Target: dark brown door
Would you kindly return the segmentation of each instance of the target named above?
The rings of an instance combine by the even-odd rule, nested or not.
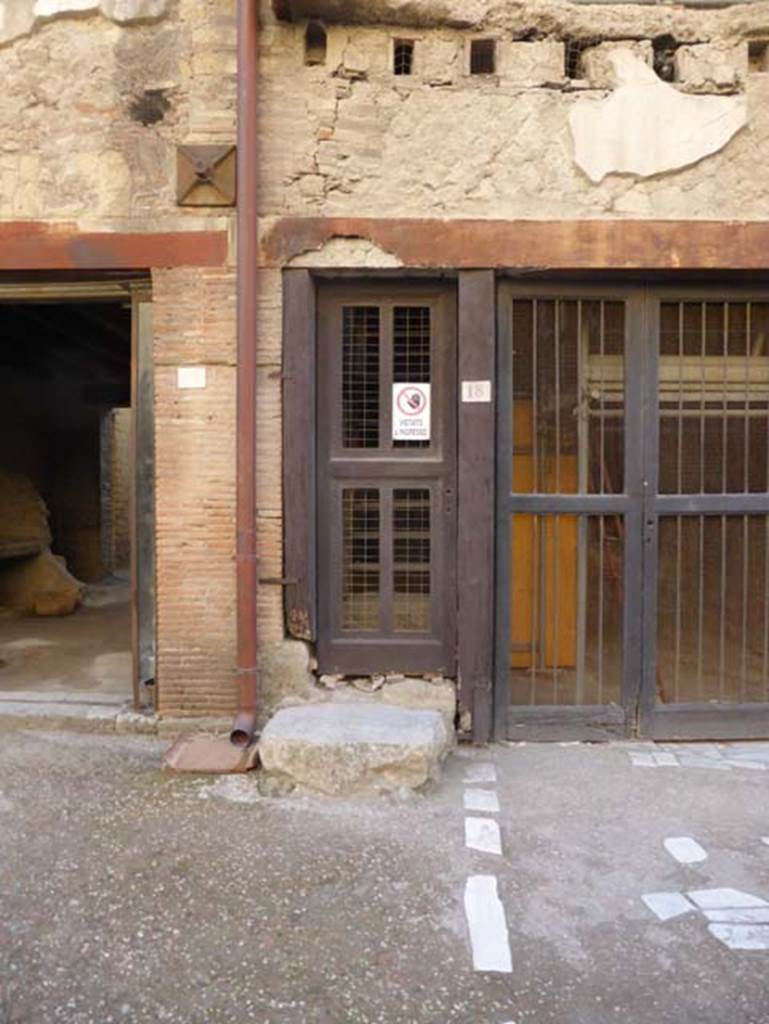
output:
[[[453,674],[455,661],[456,387],[456,301],[453,288],[422,284],[417,286],[387,285],[320,288],[318,312],[318,652],[322,673],[437,672]]]

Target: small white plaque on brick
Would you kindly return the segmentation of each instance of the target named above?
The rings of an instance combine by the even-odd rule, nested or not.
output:
[[[177,368],[177,385],[179,389],[202,389],[206,387],[206,367],[202,366],[184,366]]]
[[[462,380],[462,401],[466,403],[480,402],[481,403],[489,403],[491,400],[491,380],[476,380],[478,381]]]

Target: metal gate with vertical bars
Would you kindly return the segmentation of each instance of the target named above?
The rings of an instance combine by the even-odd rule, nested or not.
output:
[[[764,735],[769,731],[769,306],[761,296],[668,288],[522,288],[503,282],[499,288],[497,635],[497,708],[507,708],[504,725],[509,736],[557,734],[559,729],[587,736],[636,730],[657,737]]]

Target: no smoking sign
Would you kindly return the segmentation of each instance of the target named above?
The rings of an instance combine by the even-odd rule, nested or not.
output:
[[[392,400],[392,440],[430,440],[430,384],[422,383],[393,383]]]

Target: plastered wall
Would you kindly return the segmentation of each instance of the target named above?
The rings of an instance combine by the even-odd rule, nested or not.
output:
[[[710,40],[706,14],[691,12],[686,21],[664,7],[655,9],[652,30],[660,36],[677,22],[681,36],[671,44],[669,62],[677,81],[646,100],[644,123],[616,125],[623,149],[637,141],[643,149],[665,128],[671,112],[666,89],[697,103],[716,97],[717,111],[746,106],[745,125],[716,152],[701,160],[695,146],[689,152],[692,163],[670,174],[662,161],[644,176],[611,173],[597,184],[576,163],[570,116],[576,106],[601,102],[619,82],[609,54],[622,48],[651,65],[655,59],[651,39],[638,40],[639,28],[632,20],[613,25],[614,39],[596,39],[574,55],[564,28],[548,34],[548,4],[542,4],[529,29],[538,38],[522,41],[497,24],[486,30],[329,25],[326,63],[304,66],[304,23],[271,25],[263,34],[263,168],[262,211],[267,218],[290,214],[427,217],[565,219],[612,217],[697,219],[763,219],[769,214],[769,184],[759,170],[769,156],[769,74],[748,68],[748,38],[724,32],[725,18],[717,22],[719,34]],[[470,76],[468,52],[471,40],[480,36],[496,39],[497,74]],[[414,75],[396,77],[392,72],[392,41],[400,36],[415,40]],[[749,32],[769,35],[769,5],[757,5]],[[692,131],[696,112],[681,123],[681,134]],[[574,77],[566,76],[567,54]]]

